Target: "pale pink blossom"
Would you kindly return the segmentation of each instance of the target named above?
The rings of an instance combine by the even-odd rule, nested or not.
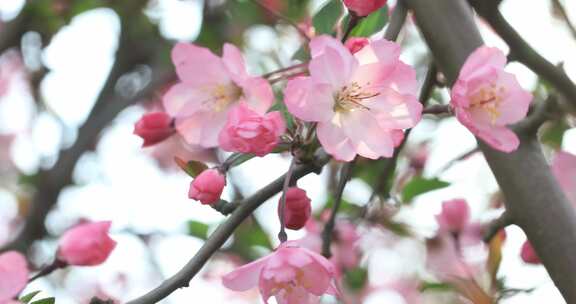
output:
[[[218,136],[226,122],[228,112],[241,101],[245,102],[252,110],[263,115],[270,107],[274,98],[272,90],[268,82],[264,78],[248,76],[241,52],[232,44],[225,44],[222,58],[213,54],[209,49],[186,43],[178,43],[172,51],[172,60],[176,68],[176,72],[181,82],[174,85],[163,97],[163,103],[168,113],[176,118],[176,130],[192,145],[198,145],[208,148],[218,146]]]
[[[257,156],[263,156],[273,151],[279,141],[279,137],[286,131],[286,126],[282,114],[278,111],[260,114],[252,110],[242,103],[229,111],[227,123],[219,135],[219,142],[222,149],[227,151],[253,154]]]
[[[532,264],[541,264],[541,261],[534,249],[531,243],[527,240],[523,243],[523,244],[521,248],[521,252],[520,254],[521,258],[525,263]]]
[[[333,265],[324,257],[305,248],[300,247],[292,242],[288,242],[283,244],[271,254],[239,268],[224,276],[223,281],[224,286],[235,291],[246,291],[258,285],[263,301],[268,304],[268,298],[274,296],[278,304],[312,304],[319,303],[322,294],[338,295],[339,292],[335,282]]]
[[[11,303],[19,303],[17,302],[11,300],[18,295],[24,288],[27,285],[29,273],[27,262],[23,255],[15,251],[11,251],[0,254],[0,304]]]
[[[209,205],[215,203],[219,200],[224,188],[226,184],[226,180],[225,176],[216,169],[208,169],[203,171],[191,182],[189,190],[189,198],[200,201],[203,204],[207,204]]]
[[[562,151],[558,151],[554,157],[552,163],[552,170],[561,187],[565,194],[572,203],[572,204],[576,205],[576,155]]]
[[[109,237],[109,230],[111,226],[111,221],[103,221],[101,222],[85,223],[76,226],[67,231],[59,240],[58,253],[58,259],[66,264],[80,266],[94,266],[104,263],[116,246],[116,242]]]
[[[458,78],[451,91],[451,104],[455,111],[457,119],[474,134],[495,149],[504,152],[513,152],[519,145],[519,140],[515,133],[509,129],[508,125],[516,123],[525,117],[532,99],[532,95],[521,87],[514,75],[505,71],[506,57],[499,49],[482,46],[475,51],[469,56],[461,70]]]
[[[310,44],[312,59],[309,65],[310,76],[293,78],[287,85],[285,92],[285,102],[290,113],[303,121],[316,122],[318,139],[326,151],[337,159],[343,161],[351,161],[358,155],[373,159],[393,156],[394,147],[401,141],[402,129],[412,128],[421,118],[422,107],[416,96],[417,86],[414,69],[399,60],[400,45],[386,40],[379,40],[372,42],[353,54],[337,40],[328,36],[320,36],[313,39]]]
[[[287,189],[286,196],[286,203],[284,211],[284,216],[286,228],[294,230],[298,230],[304,227],[311,215],[311,201],[308,197],[305,190],[297,187],[291,187]],[[280,213],[281,205],[281,201],[279,201],[278,208],[278,213]]]
[[[374,12],[382,7],[386,4],[387,0],[344,0],[344,4],[345,4],[347,8],[355,13],[359,16],[366,16]]]
[[[135,125],[133,133],[143,139],[143,147],[147,147],[156,144],[165,140],[174,134],[175,130],[173,124],[173,118],[163,112],[154,112],[143,115],[142,117]]]
[[[470,216],[470,209],[468,203],[463,199],[455,199],[453,200],[445,201],[442,205],[442,210],[440,214],[436,215],[436,219],[439,225],[441,231],[448,231],[454,233],[458,233],[464,230],[466,226],[469,222]]]

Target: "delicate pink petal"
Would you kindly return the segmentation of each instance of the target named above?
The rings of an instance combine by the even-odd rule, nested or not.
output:
[[[362,65],[377,63],[381,64],[383,66],[390,68],[394,67],[396,63],[399,59],[401,51],[400,45],[394,42],[383,39],[374,41],[363,48],[358,52],[353,55],[359,60],[357,61]]]
[[[236,83],[241,84],[248,77],[244,60],[241,51],[235,46],[229,43],[225,43],[223,49],[223,53],[222,60],[225,66],[228,71],[230,76]]]
[[[257,286],[261,271],[268,261],[270,256],[267,256],[250,263],[242,266],[229,273],[222,278],[223,285],[228,288],[235,291],[245,291]]]
[[[501,69],[506,65],[507,59],[505,55],[497,48],[493,48],[485,46],[481,46],[472,53],[469,58],[465,63],[460,72],[459,78],[464,80],[468,79],[472,77],[477,73],[481,72],[486,67],[495,67]]]
[[[364,157],[372,159],[376,159],[380,157],[390,157],[393,155],[394,147],[391,134],[386,130],[382,129],[377,120],[368,111],[360,110],[342,116],[342,122],[345,132],[355,146],[358,154]]]
[[[531,102],[533,98],[532,94],[522,88],[518,82],[514,74],[502,72],[498,80],[499,84],[507,90],[505,99],[498,108],[500,115],[495,124],[502,125],[506,125],[518,122],[526,116]]]
[[[317,130],[317,135],[319,140],[326,152],[330,154],[338,160],[343,161],[350,161],[354,159],[357,153],[355,148],[352,142],[346,135],[342,128],[330,122],[324,123],[318,123]]]
[[[562,151],[558,151],[554,157],[552,163],[552,170],[561,187],[565,193],[572,204],[576,205],[576,155]]]
[[[366,101],[365,104],[370,110],[371,114],[377,119],[378,123],[382,128],[389,129],[406,129],[414,127],[421,120],[422,110],[422,105],[416,97],[412,95],[402,95],[393,90],[388,89],[388,90],[383,91],[377,96]]]
[[[335,88],[339,88],[347,84],[353,74],[358,66],[358,62],[340,42],[337,47],[328,46],[318,55],[312,59],[309,65],[309,70],[312,77],[319,82],[330,84]]]
[[[58,249],[58,259],[71,265],[84,266],[94,266],[104,263],[116,246],[116,242],[108,236],[111,225],[110,221],[97,222],[81,224],[70,229],[60,238]]]
[[[256,77],[251,77],[244,80],[242,87],[244,96],[244,100],[248,106],[259,114],[263,114],[270,109],[274,101],[274,94],[269,82],[262,78]]]
[[[163,105],[167,112],[168,113],[173,116],[189,116],[196,112],[207,108],[208,101],[210,101],[213,97],[210,91],[204,87],[205,88],[197,88],[184,83],[180,83],[173,85],[163,97]]]
[[[515,133],[509,129],[504,127],[500,127],[498,128],[492,128],[488,130],[480,130],[475,134],[480,138],[485,141],[493,148],[500,151],[508,153],[513,151],[517,149],[520,143],[519,139]]]
[[[11,251],[0,254],[0,303],[5,303],[9,301],[20,293],[28,283],[28,277],[29,273],[26,260],[22,254],[14,251]]]
[[[199,112],[188,117],[176,118],[176,129],[189,144],[201,146],[205,148],[209,148],[218,146],[218,135],[225,125],[227,112],[223,111],[221,112]]]
[[[179,43],[172,49],[172,60],[176,68],[176,72],[181,80],[191,86],[198,87],[212,84],[224,83],[229,82],[229,78],[228,73],[221,59],[212,53],[209,49],[186,43]]]
[[[334,114],[333,110],[334,106],[333,88],[329,85],[315,83],[311,77],[299,77],[289,81],[285,90],[285,103],[289,112],[300,119],[307,121],[314,121],[318,122],[329,121]]]

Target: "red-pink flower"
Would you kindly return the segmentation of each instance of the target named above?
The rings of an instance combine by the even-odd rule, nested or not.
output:
[[[440,214],[436,215],[436,219],[439,225],[441,231],[453,232],[460,232],[464,230],[466,226],[469,222],[470,216],[470,209],[468,203],[463,199],[456,199],[452,200],[443,202],[442,206],[442,210]]]
[[[516,150],[519,144],[519,140],[515,133],[506,126],[517,122],[525,117],[532,99],[532,95],[521,87],[513,74],[503,71],[506,64],[506,56],[498,49],[484,46],[479,48],[469,56],[461,70],[457,81],[451,91],[451,103],[459,121],[473,133],[493,148],[500,151],[509,152]]]
[[[300,188],[296,187],[292,187],[287,190],[286,195],[286,205],[284,211],[284,215],[286,228],[296,230],[303,228],[310,217],[311,213],[311,201],[306,194],[306,191]],[[278,211],[280,214],[281,201],[279,201]]]
[[[242,103],[231,110],[228,115],[228,119],[226,124],[219,136],[220,147],[224,150],[233,152],[250,153],[259,156],[263,156],[269,153],[275,148],[279,141],[279,137],[285,132],[286,126],[281,113],[277,111],[271,112],[264,114],[260,114],[252,110]]]
[[[364,47],[370,43],[370,40],[366,38],[362,37],[351,37],[346,41],[345,45],[352,54],[354,54],[361,50]]]
[[[221,195],[226,184],[226,179],[224,175],[220,173],[217,169],[207,169],[202,172],[191,182],[188,196],[192,199],[200,201],[202,204],[206,204],[210,205],[218,201]]]
[[[109,237],[109,230],[111,226],[111,221],[96,222],[81,224],[70,229],[60,238],[58,250],[58,259],[70,265],[83,266],[93,266],[101,264],[105,262],[113,250],[116,246],[116,242]]]
[[[8,303],[22,291],[28,282],[29,271],[25,257],[19,253],[14,251],[11,251],[0,254],[0,304]]]
[[[337,40],[328,36],[320,36],[313,39],[310,44],[312,59],[309,66],[311,76],[294,78],[289,82],[285,91],[285,102],[290,113],[302,120],[317,123],[317,135],[324,149],[338,160],[351,161],[358,155],[373,159],[381,157],[391,157],[403,129],[411,128],[420,120],[422,108],[416,96],[417,85],[414,70],[399,59],[400,45],[386,40],[373,41],[358,52],[353,54]]]
[[[525,263],[532,264],[541,264],[541,261],[531,244],[527,239],[523,244],[521,248],[521,252],[520,255],[522,259]]]
[[[333,265],[326,258],[307,249],[298,246],[291,242],[287,242],[279,247],[276,251],[269,255],[239,268],[224,276],[223,281],[224,286],[235,291],[246,291],[258,285],[264,302],[268,304],[268,299],[273,296],[279,304],[312,304],[319,303],[320,297],[324,294],[338,295],[339,293],[335,282]]]
[[[144,139],[143,146],[144,147],[150,146],[163,141],[171,136],[176,132],[173,126],[173,119],[167,114],[163,112],[154,112],[143,115],[141,119],[135,124],[134,131],[133,133]]]
[[[191,44],[183,43],[178,43],[172,51],[172,60],[176,68],[177,74],[181,81],[172,87],[163,98],[163,103],[168,113],[176,118],[176,129],[186,140],[189,144],[202,146],[208,148],[218,146],[218,135],[225,125],[228,113],[231,109],[241,101],[245,102],[251,109],[260,114],[264,114],[272,104],[274,97],[272,90],[268,82],[262,78],[249,76],[246,71],[245,64],[240,51],[234,46],[230,44],[225,44],[222,58],[216,56],[208,49]]]
[[[344,3],[348,9],[354,12],[359,16],[366,16],[374,12],[382,7],[386,4],[387,0],[344,0]]]
[[[572,204],[576,205],[576,155],[567,152],[561,151],[557,152],[552,162],[552,170],[561,187],[565,194],[572,203]]]

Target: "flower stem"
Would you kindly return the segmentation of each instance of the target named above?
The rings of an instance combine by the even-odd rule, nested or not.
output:
[[[278,233],[278,237],[281,243],[287,242],[287,235],[285,229],[285,219],[286,197],[286,193],[290,183],[294,170],[297,158],[293,157],[290,164],[288,171],[287,171],[283,185],[282,196],[281,195],[280,206],[279,216],[280,222],[280,232]]]
[[[55,259],[53,263],[43,267],[39,272],[28,280],[29,283],[39,278],[46,276],[59,269],[61,269],[67,267],[68,265],[67,263],[58,259]]]

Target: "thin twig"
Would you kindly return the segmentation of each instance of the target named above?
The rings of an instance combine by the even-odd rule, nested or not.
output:
[[[278,234],[278,238],[282,244],[287,241],[287,235],[285,229],[285,217],[286,199],[286,195],[292,176],[295,166],[296,162],[296,158],[293,156],[287,172],[285,175],[280,202],[279,216],[280,224],[280,230]]]
[[[302,63],[294,65],[284,68],[279,69],[262,75],[261,77],[267,79],[274,75],[278,74],[282,74],[286,72],[291,71],[295,69],[302,68],[307,68],[308,63],[306,62],[304,63]]]
[[[352,31],[360,21],[361,20],[364,18],[359,16],[354,12],[353,11],[349,11],[350,17],[349,22],[347,26],[346,30],[343,35],[341,41],[345,43]]]
[[[334,197],[334,201],[331,214],[329,219],[325,225],[322,235],[322,255],[327,258],[331,258],[331,252],[330,248],[334,231],[337,214],[341,204],[344,189],[352,174],[352,171],[355,163],[355,159],[354,161],[347,163],[343,165],[341,170],[339,180],[336,191]]]
[[[396,5],[394,9],[390,18],[390,21],[384,35],[384,39],[391,41],[396,41],[403,26],[405,22],[407,15],[408,11],[406,6],[403,0],[399,0]]]
[[[518,123],[513,126],[514,131],[520,134],[533,135],[537,133],[539,128],[547,121],[553,119],[560,111],[558,102],[558,96],[552,93],[545,101],[540,103],[535,106],[533,113]]]
[[[434,115],[447,114],[452,114],[452,108],[448,105],[440,104],[436,104],[438,105],[433,105],[429,106],[424,109],[423,108],[422,114],[430,114]]]
[[[265,10],[277,18],[281,20],[282,20],[290,25],[295,28],[302,37],[305,40],[309,42],[310,38],[306,32],[292,20],[276,11],[268,7],[260,1],[258,0],[251,0],[251,1]]]
[[[485,243],[489,243],[496,235],[500,230],[504,228],[513,224],[514,224],[512,217],[508,212],[504,212],[500,217],[496,219],[488,225],[487,229],[483,237],[483,239]]]
[[[564,6],[561,2],[560,0],[551,0],[554,8],[560,15],[573,37],[576,39],[576,27],[572,22],[570,19]]]
[[[462,154],[456,158],[451,160],[437,171],[436,175],[439,175],[443,173],[457,163],[466,159],[479,152],[480,152],[480,150],[477,146],[469,151]]]
[[[174,275],[166,280],[159,286],[146,294],[134,300],[127,303],[129,304],[149,304],[156,303],[165,298],[179,288],[188,287],[189,283],[209,259],[225,242],[230,237],[237,227],[261,205],[270,198],[282,190],[285,179],[284,175],[263,188],[253,195],[243,200],[229,218],[214,231],[195,255],[183,268]],[[321,169],[330,159],[328,155],[320,150],[313,162],[296,166],[294,170],[293,179],[298,179],[310,173],[314,172],[318,173]]]
[[[28,283],[32,282],[37,279],[46,276],[50,275],[50,274],[59,269],[61,269],[67,267],[68,265],[67,263],[62,261],[58,259],[55,259],[54,262],[44,267],[35,275],[31,277],[28,281]]]

